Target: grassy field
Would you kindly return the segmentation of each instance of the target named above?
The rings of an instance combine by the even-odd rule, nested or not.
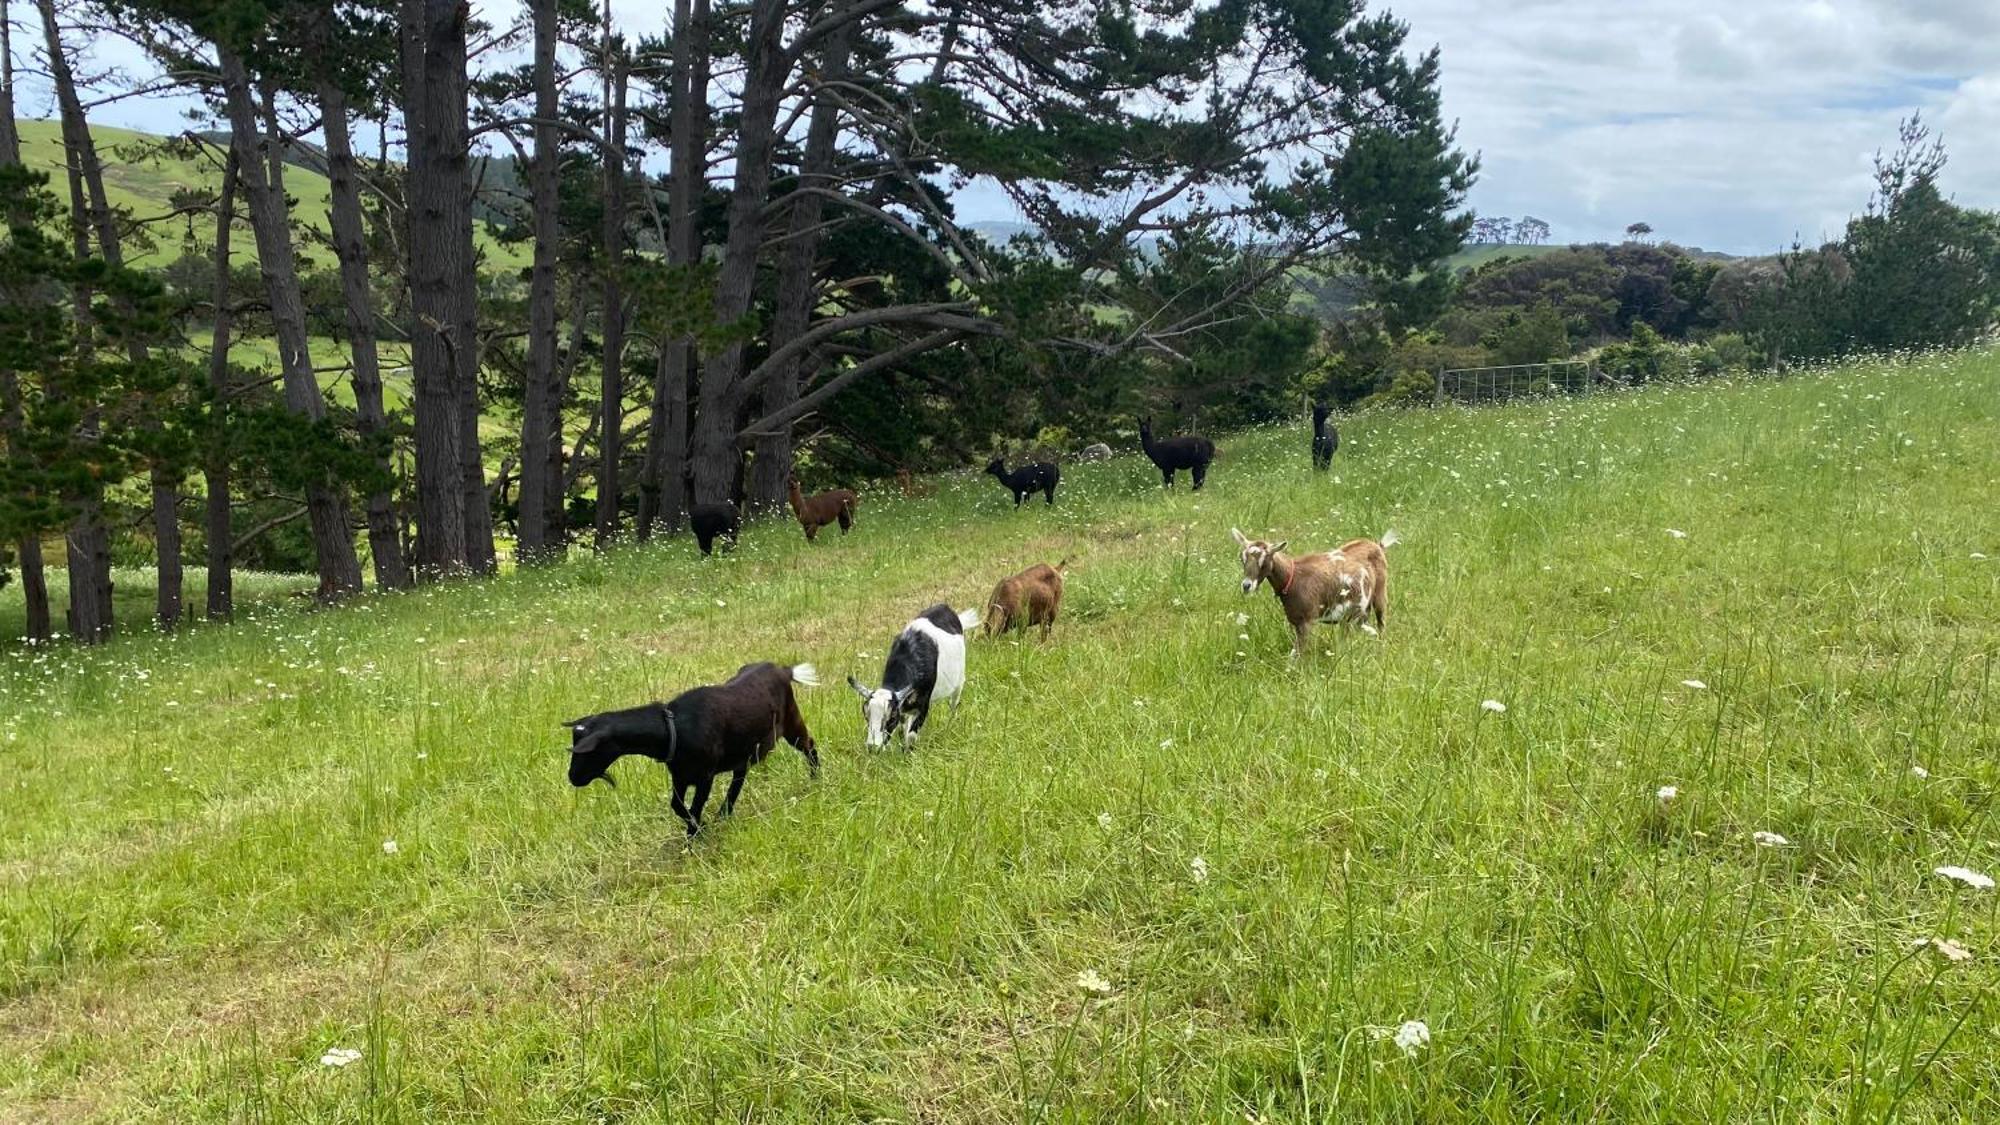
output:
[[[1056,507],[1015,510],[992,481],[965,474],[918,501],[867,494],[854,533],[808,546],[787,526],[754,527],[735,558],[700,561],[687,541],[314,614],[289,603],[238,627],[11,656],[0,676],[0,1119],[762,1121],[1991,1119],[2000,1114],[2000,896],[1932,874],[1942,864],[1999,873],[2000,531],[2000,357],[1984,354],[1743,384],[1349,419],[1332,475],[1310,474],[1303,425],[1226,437],[1204,493],[1164,495],[1138,458],[1070,467]],[[735,816],[684,844],[658,766],[624,762],[619,787],[567,788],[562,719],[719,679],[753,659],[816,662],[828,684],[802,699],[827,764],[817,783],[784,747],[754,773]],[[1065,615],[1052,643],[976,638],[964,707],[935,717],[919,752],[864,752],[846,672],[873,680],[894,630],[933,599],[975,606],[1005,571],[1074,554]],[[1394,526],[1391,617],[1381,639],[1326,630],[1297,667],[1271,594],[1240,595],[1230,526],[1316,548]]]
[[[103,166],[107,201],[142,220],[171,214],[175,192],[204,188],[218,191],[221,178],[219,153],[214,161],[164,156],[155,149],[162,138],[149,134],[93,124],[91,131]],[[316,266],[332,269],[336,260],[325,240],[331,187],[323,174],[289,165],[285,170],[285,188],[294,201],[295,217],[319,237],[298,239],[300,252]],[[205,257],[212,252],[215,226],[212,216],[201,222],[180,218],[149,227],[155,246],[128,248],[127,262],[140,267],[162,267],[177,259],[191,233],[195,252]],[[24,164],[50,175],[50,189],[67,202],[66,165],[59,122],[24,118],[18,122]],[[483,229],[475,230],[476,248],[491,269],[522,269],[531,255],[526,245],[502,243]],[[255,262],[256,250],[245,224],[233,245],[240,261]]]

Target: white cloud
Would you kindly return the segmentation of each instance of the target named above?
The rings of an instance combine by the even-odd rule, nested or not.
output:
[[[1610,6],[1591,0],[1550,0],[1502,8],[1476,0],[1393,0],[1388,7],[1409,24],[1413,47],[1441,47],[1446,113],[1459,119],[1461,143],[1483,152],[1484,171],[1471,200],[1482,213],[1543,217],[1560,240],[1615,239],[1629,222],[1646,220],[1665,238],[1737,252],[1769,252],[1797,235],[1808,240],[1834,235],[1868,200],[1870,157],[1894,139],[1897,120],[1920,108],[1944,136],[1952,157],[1944,182],[1963,204],[2000,207],[2000,156],[1987,155],[1984,139],[2000,130],[2000,4],[1989,0],[1831,0],[1779,5],[1716,0]]]

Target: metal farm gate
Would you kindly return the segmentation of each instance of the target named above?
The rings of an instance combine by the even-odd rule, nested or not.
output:
[[[1453,401],[1468,404],[1495,402],[1528,395],[1575,394],[1588,392],[1602,378],[1588,359],[1547,363],[1440,370],[1436,379],[1435,400],[1440,405]]]

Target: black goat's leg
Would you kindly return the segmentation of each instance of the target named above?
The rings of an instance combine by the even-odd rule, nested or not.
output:
[[[700,830],[702,812],[709,796],[712,784],[712,777],[704,777],[694,783],[694,796],[688,820],[690,837],[694,835]]]
[[[725,814],[733,816],[733,809],[747,776],[747,765],[734,772],[731,783],[725,795]]]
[[[685,823],[688,836],[692,837],[699,830],[698,819],[695,815],[691,815],[683,796],[684,788],[680,783],[673,784],[671,803],[673,810]]]

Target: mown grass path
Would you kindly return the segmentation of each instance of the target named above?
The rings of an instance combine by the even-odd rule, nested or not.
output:
[[[1940,864],[1998,873],[2000,578],[2000,555],[2000,358],[1987,354],[1700,388],[1349,420],[1332,474],[1311,474],[1303,425],[1227,437],[1205,491],[1162,496],[1140,458],[1068,467],[1057,507],[1023,506],[969,472],[922,501],[866,495],[855,533],[807,546],[787,524],[752,529],[736,558],[702,562],[687,541],[319,614],[284,608],[237,628],[8,657],[0,677],[0,1118],[937,1121],[1561,1118],[1983,1118],[2000,1115],[1999,896],[1931,874]],[[566,787],[562,719],[720,679],[751,659],[816,662],[829,684],[801,701],[827,762],[819,783],[783,748],[753,774],[736,815],[684,846],[657,766],[623,763],[619,789]],[[974,640],[965,706],[935,716],[918,754],[864,753],[847,671],[872,679],[895,629],[932,599],[976,606],[1003,573],[1076,555],[1055,641]],[[1300,667],[1270,594],[1238,594],[1231,525],[1313,550],[1396,527],[1389,628],[1380,640],[1323,629]],[[1389,1035],[1421,1019],[1432,1039],[1406,1056]],[[1969,962],[1911,943],[1931,936],[1964,944]]]

